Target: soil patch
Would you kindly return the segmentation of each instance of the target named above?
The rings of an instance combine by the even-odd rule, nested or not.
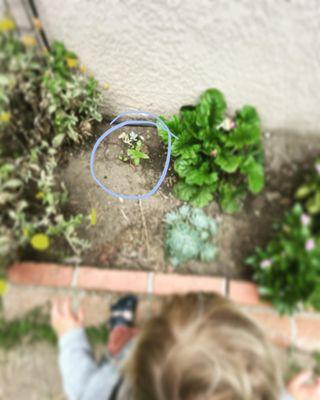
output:
[[[163,246],[164,235],[163,218],[165,213],[179,206],[181,202],[173,197],[171,190],[175,178],[171,167],[165,182],[154,196],[141,202],[132,200],[122,201],[109,196],[94,182],[90,174],[89,160],[92,147],[91,143],[79,152],[67,154],[68,162],[61,170],[61,177],[65,182],[70,192],[70,208],[75,212],[90,213],[91,208],[97,209],[98,221],[96,226],[87,228],[84,233],[92,245],[83,258],[83,263],[108,268],[125,268],[158,271],[170,271],[171,267],[166,261]],[[220,275],[236,278],[250,278],[250,270],[243,265],[243,261],[254,249],[257,245],[264,245],[272,235],[273,226],[292,205],[293,192],[316,155],[320,154],[320,143],[318,135],[301,135],[290,132],[265,133],[266,183],[265,190],[258,196],[248,196],[242,211],[234,215],[222,214],[216,203],[211,203],[206,209],[207,213],[218,220],[220,228],[217,240],[219,255],[216,261],[211,263],[191,262],[180,268],[176,272],[212,275]],[[110,189],[124,194],[140,194],[148,192],[158,180],[164,165],[166,149],[160,141],[154,128],[138,127],[124,127],[107,138],[100,146],[96,154],[95,169],[97,177]],[[132,131],[142,135],[149,158],[136,167],[119,159],[125,145],[118,137],[121,133]],[[101,126],[99,135],[108,128],[108,124]]]

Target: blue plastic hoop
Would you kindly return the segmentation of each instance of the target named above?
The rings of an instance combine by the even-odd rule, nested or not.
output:
[[[141,200],[146,199],[150,197],[155,194],[163,182],[166,176],[169,167],[171,155],[171,136],[177,138],[170,130],[168,127],[157,115],[142,111],[133,110],[120,113],[116,118],[111,121],[111,125],[115,122],[120,118],[127,115],[138,114],[146,116],[148,118],[155,119],[158,123],[148,120],[128,120],[120,123],[110,128],[100,136],[94,145],[90,158],[90,170],[92,177],[97,184],[108,194],[113,197],[128,200]],[[94,165],[95,155],[98,148],[102,141],[112,133],[117,130],[127,125],[152,126],[157,127],[157,123],[165,130],[168,134],[168,138],[167,153],[165,164],[163,170],[159,179],[154,187],[150,191],[145,194],[139,195],[128,195],[114,192],[106,187],[96,176],[94,170]]]

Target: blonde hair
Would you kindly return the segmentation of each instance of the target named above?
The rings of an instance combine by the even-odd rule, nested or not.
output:
[[[228,300],[217,295],[199,294],[189,294],[184,296],[174,296],[163,300],[158,314],[145,322],[137,339],[136,345],[125,371],[132,384],[131,391],[135,400],[275,400],[279,398],[281,387],[281,373],[277,362],[274,348],[257,325]]]

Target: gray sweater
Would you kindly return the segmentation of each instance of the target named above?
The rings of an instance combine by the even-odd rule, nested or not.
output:
[[[72,331],[61,337],[59,341],[59,364],[62,376],[63,384],[68,400],[110,400],[115,387],[120,382],[119,367],[122,361],[125,360],[131,347],[129,343],[116,358],[110,358],[100,364],[95,361],[93,356],[92,349],[85,334],[84,330],[80,328]],[[123,383],[118,394],[117,399],[128,400],[127,392],[128,388]],[[293,400],[288,394],[284,393],[279,400]]]

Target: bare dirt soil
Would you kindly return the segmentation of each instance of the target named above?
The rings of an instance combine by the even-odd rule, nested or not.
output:
[[[183,204],[172,196],[171,189],[175,179],[172,168],[160,189],[154,196],[141,202],[130,200],[121,201],[106,194],[93,180],[90,173],[89,160],[93,142],[80,151],[67,154],[68,162],[61,169],[61,177],[65,182],[70,192],[70,210],[89,214],[92,208],[97,209],[98,221],[95,226],[87,228],[83,233],[92,243],[91,248],[84,254],[83,264],[96,265],[105,268],[125,268],[158,271],[170,271],[171,267],[166,261],[163,247],[164,235],[163,217],[165,213]],[[219,221],[219,232],[216,241],[219,251],[219,257],[212,263],[191,262],[180,268],[176,272],[246,278],[250,277],[250,271],[242,262],[254,249],[257,245],[264,245],[272,235],[272,226],[291,205],[294,190],[312,163],[313,158],[320,153],[320,144],[319,137],[315,135],[299,135],[292,132],[276,132],[264,134],[266,167],[266,186],[264,191],[256,197],[249,195],[241,212],[233,215],[222,214],[215,202],[211,204],[204,210]],[[126,127],[115,132],[101,144],[96,154],[95,169],[97,177],[109,188],[114,191],[127,194],[142,194],[147,192],[155,185],[162,171],[167,150],[161,143],[154,128],[138,127]],[[119,159],[126,145],[117,137],[123,132],[137,132],[143,136],[149,158],[136,167]],[[108,124],[103,124],[98,131],[99,135],[108,128]]]

